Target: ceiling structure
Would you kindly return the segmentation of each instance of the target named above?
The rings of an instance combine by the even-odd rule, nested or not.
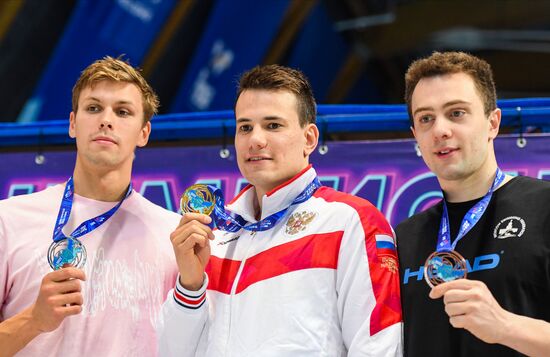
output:
[[[286,4],[276,20],[276,27],[258,58],[256,63],[277,63],[300,66],[311,78],[319,103],[376,103],[383,104],[402,103],[404,74],[410,62],[435,50],[458,50],[470,52],[487,60],[493,67],[499,98],[550,97],[550,1],[500,0],[485,1],[359,0],[270,0]],[[4,102],[0,109],[0,121],[16,121],[44,74],[79,5],[88,1],[50,0],[7,0],[0,3],[0,92]],[[196,74],[192,70],[204,41],[204,35],[216,28],[212,21],[213,15],[226,0],[183,0],[173,2],[166,17],[139,64],[144,73],[161,97],[162,112],[171,112],[186,80]],[[224,29],[235,34],[252,17],[246,14]],[[123,2],[146,5],[153,0],[128,0]],[[250,41],[240,48],[252,48],[261,44]],[[242,50],[234,54],[235,58],[249,53]],[[241,4],[246,0],[233,0],[236,8]],[[113,4],[124,3],[114,0]],[[243,71],[237,68],[235,74]]]

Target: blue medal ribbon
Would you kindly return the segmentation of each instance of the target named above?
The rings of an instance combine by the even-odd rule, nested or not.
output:
[[[479,221],[487,208],[493,193],[496,188],[503,182],[505,175],[498,167],[497,169],[495,178],[492,185],[486,195],[469,210],[464,217],[460,225],[460,228],[456,239],[451,243],[448,212],[445,200],[443,200],[443,212],[440,225],[436,250],[437,252],[446,251],[453,251],[458,243]]]
[[[82,223],[67,237],[63,234],[62,229],[67,223],[69,219],[72,207],[74,194],[74,188],[73,177],[71,176],[67,182],[56,221],[53,233],[53,239],[54,243],[67,238],[78,238],[92,231],[100,226],[110,218],[119,208],[132,191],[132,184],[130,184],[124,198],[115,206],[106,212]],[[73,244],[71,239],[69,239],[68,247],[72,248]]]
[[[297,196],[289,206],[269,216],[258,222],[252,224],[246,221],[246,220],[237,214],[235,218],[228,214],[224,209],[225,205],[223,195],[219,188],[212,186],[208,186],[215,196],[215,205],[214,210],[211,215],[218,229],[230,232],[236,232],[242,229],[250,231],[263,231],[268,230],[275,226],[278,221],[282,218],[291,206],[307,201],[321,185],[320,182],[316,176],[313,181],[309,183],[307,187]]]

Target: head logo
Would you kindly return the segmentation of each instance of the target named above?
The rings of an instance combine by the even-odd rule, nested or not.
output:
[[[516,237],[519,238],[524,234],[526,228],[526,224],[523,218],[515,216],[511,216],[501,220],[497,225],[494,230],[493,234],[495,239],[504,239]]]
[[[489,270],[497,268],[500,262],[500,258],[499,254],[492,253],[494,254],[489,254],[475,257],[473,260],[473,264],[470,264],[470,261],[466,259],[465,262],[466,268],[469,273],[486,270]],[[416,270],[411,270],[411,268],[405,268],[402,270],[403,274],[403,284],[408,284],[410,280],[415,281],[420,281],[424,280],[424,271],[425,267],[422,265]]]

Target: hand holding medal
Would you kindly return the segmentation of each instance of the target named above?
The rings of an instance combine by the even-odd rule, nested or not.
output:
[[[210,216],[217,229],[229,232],[237,232],[243,229],[250,231],[264,231],[273,227],[285,214],[290,206],[303,202],[310,198],[320,185],[319,179],[315,178],[293,202],[286,208],[269,216],[258,222],[250,223],[238,215],[234,217],[226,212],[222,191],[218,188],[201,184],[195,184],[186,189],[180,200],[180,208],[184,216],[175,230],[170,237],[176,256],[179,272],[179,282],[186,290],[197,291],[204,283],[204,273],[206,265],[210,257],[209,241],[215,239],[210,227],[206,226],[211,221],[200,214]]]

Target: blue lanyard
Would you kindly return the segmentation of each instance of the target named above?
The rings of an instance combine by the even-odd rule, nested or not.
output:
[[[483,215],[489,203],[495,189],[503,182],[505,175],[498,167],[497,169],[495,178],[491,187],[485,196],[470,209],[463,218],[460,227],[458,234],[455,240],[451,243],[448,212],[445,200],[443,200],[443,212],[440,225],[436,250],[438,251],[445,251],[454,250],[458,242],[476,225]]]
[[[221,190],[213,186],[209,186],[215,197],[215,206],[212,216],[218,229],[230,232],[236,232],[242,229],[250,231],[263,231],[271,229],[285,214],[290,207],[291,206],[307,201],[320,186],[322,185],[316,176],[313,181],[309,183],[307,187],[297,196],[289,206],[271,215],[256,223],[250,224],[245,219],[238,215],[234,218],[225,211],[224,206],[225,206],[223,196]]]
[[[53,233],[53,241],[56,242],[66,238],[62,231],[63,228],[67,223],[69,219],[72,207],[74,194],[74,188],[73,177],[71,176],[67,182],[56,221],[55,227]],[[100,226],[114,214],[132,191],[132,186],[131,182],[125,196],[119,203],[108,211],[100,215],[81,223],[69,236],[73,238],[78,238],[92,231]]]

